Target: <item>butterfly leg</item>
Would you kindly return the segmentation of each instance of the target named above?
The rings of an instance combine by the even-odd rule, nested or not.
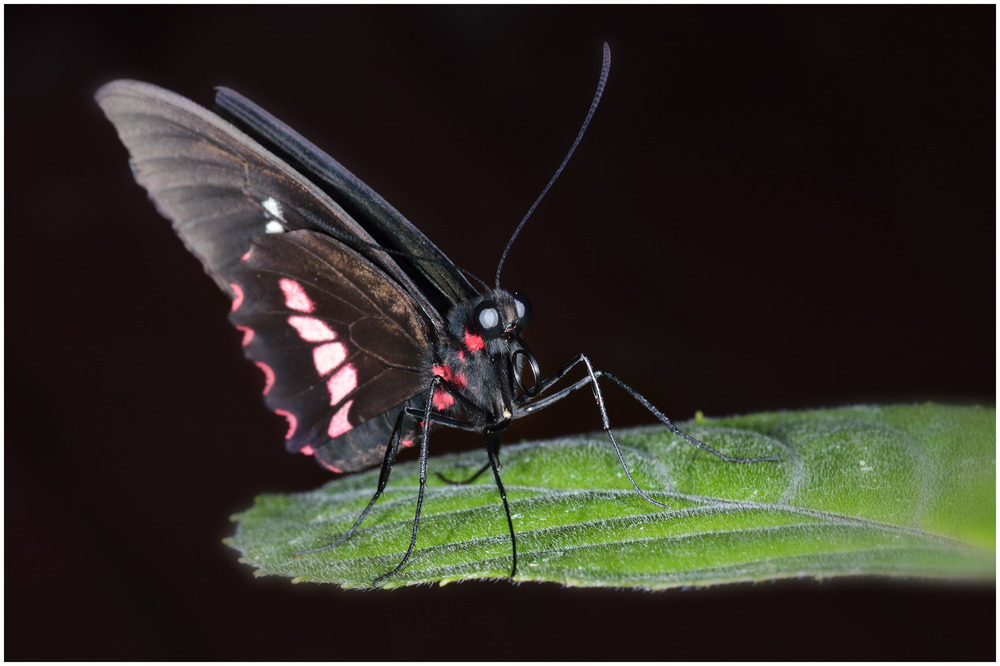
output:
[[[557,381],[569,373],[572,368],[581,363],[586,367],[587,376],[555,394],[533,402],[525,407],[526,411],[533,412],[544,408],[558,401],[585,386],[590,385],[592,389],[600,411],[603,428],[608,435],[620,464],[634,490],[647,501],[662,508],[670,509],[670,507],[652,498],[635,482],[625,461],[619,445],[612,431],[604,402],[603,395],[598,384],[599,371],[595,371],[589,359],[584,354],[579,354],[566,366],[552,377],[543,381],[537,394],[550,387]]]
[[[430,427],[433,396],[438,384],[442,382],[441,378],[435,377],[428,392],[421,424],[421,443],[419,457],[419,484],[417,504],[412,527],[411,539],[407,550],[403,557],[394,569],[373,580],[373,584],[375,585],[399,572],[408,561],[414,549],[416,540],[426,484],[427,470],[428,443]]]
[[[486,471],[491,467],[490,463],[486,463],[478,470],[469,477],[463,480],[453,480],[448,478],[440,472],[435,472],[435,476],[442,481],[451,485],[466,485],[470,484],[483,474]]]
[[[473,482],[492,466],[492,462],[487,462],[469,477],[463,480],[458,481],[449,479],[439,472],[434,473],[441,481],[451,485],[467,485]],[[498,436],[490,449],[495,452],[498,462],[499,468],[499,451],[502,444],[502,439]]]
[[[352,527],[334,542],[320,547],[296,552],[295,556],[308,554],[336,547],[347,540],[354,534],[382,494],[387,484],[398,450],[401,437],[403,419],[407,414],[404,407],[397,418],[382,463],[376,491],[368,504],[356,520]]]
[[[774,457],[748,458],[736,458],[724,454],[692,437],[678,428],[659,410],[643,396],[613,375],[594,369],[588,358],[580,353],[568,364],[551,377],[543,381],[537,394],[547,390],[564,377],[578,364],[584,364],[587,373],[585,377],[551,395],[524,403],[523,410],[529,414],[549,406],[588,385],[592,388],[601,416],[603,428],[608,435],[620,464],[631,484],[638,494],[652,504],[665,508],[670,507],[653,499],[637,485],[630,472],[610,425],[598,379],[604,377],[628,392],[632,397],[645,407],[673,433],[693,444],[729,462],[748,463],[781,460]]]
[[[469,477],[463,480],[454,480],[450,479],[440,472],[435,472],[435,476],[440,480],[451,485],[467,485],[472,483],[491,467],[491,463],[487,462]],[[436,416],[434,421],[445,425],[467,429],[467,424],[457,421],[453,424],[447,420],[442,420],[440,416]],[[499,452],[499,438],[496,450]]]
[[[454,386],[440,377],[435,376],[428,392],[428,396],[422,413],[416,412],[411,408],[405,408],[403,414],[421,417],[421,443],[419,463],[420,475],[417,505],[413,523],[410,544],[402,559],[393,570],[377,578],[372,582],[376,585],[400,571],[408,561],[415,547],[427,476],[427,460],[429,429],[432,418],[433,393],[439,388],[446,390],[469,409],[476,411],[484,418],[489,414],[470,401]],[[504,507],[512,544],[513,561],[511,577],[515,576],[517,564],[516,540],[506,493],[499,475],[499,460],[498,455],[502,440],[501,433],[511,423],[508,418],[502,422],[483,429],[484,439],[490,461],[488,465],[492,470]],[[442,414],[433,414],[433,421],[441,425],[469,429],[469,423],[456,420]]]
[[[489,463],[478,471],[472,478],[476,478],[488,468],[492,470],[497,487],[503,504],[508,525],[512,549],[512,560],[511,579],[517,574],[517,555],[516,538],[506,492],[500,477],[499,451],[502,445],[502,433],[510,424],[511,419],[507,418],[498,423],[487,426],[482,430],[485,444],[489,459]],[[487,418],[489,414],[463,396],[457,388],[440,378],[435,378],[443,389],[447,390],[466,406],[469,410],[477,412],[481,418]],[[469,424],[441,414],[434,414],[434,420],[437,424],[465,429],[469,429]],[[409,550],[397,569],[383,577],[390,576],[402,567],[413,548],[416,535],[416,524],[419,519],[421,500],[418,496],[418,507],[414,525],[413,539]],[[422,445],[421,454],[421,498],[426,475],[425,452]],[[428,423],[431,417],[429,401],[422,416],[424,423]],[[409,407],[408,412],[417,416]]]
[[[487,418],[489,414],[470,401],[456,388],[446,381],[442,380],[441,386],[457,399],[466,409],[477,413],[483,418]],[[439,472],[435,472],[435,476],[445,483],[452,485],[466,485],[471,483],[491,467],[491,463],[486,463],[468,478],[460,481],[451,480]],[[469,430],[478,428],[471,427],[468,423],[451,418],[437,413],[434,418],[435,423],[446,426]],[[498,455],[502,439],[498,437],[496,441],[495,449]],[[416,416],[421,416],[419,412],[409,411]]]
[[[526,403],[523,410],[527,413],[533,413],[549,406],[575,392],[584,386],[593,384],[596,388],[598,378],[604,378],[619,386],[641,404],[672,432],[694,445],[728,462],[740,463],[777,462],[782,459],[775,457],[738,458],[727,455],[696,439],[680,429],[664,414],[643,396],[615,376],[600,370],[593,370],[585,356],[581,353],[562,369],[544,381],[539,392],[543,392],[565,376],[573,367],[586,360],[587,367],[592,373],[554,394]],[[602,399],[598,398],[599,389],[595,389],[595,396],[602,410],[603,420],[607,421]]]
[[[628,393],[667,427],[672,433],[726,461],[742,464],[764,462],[780,462],[782,458],[773,456],[749,458],[739,458],[729,456],[699,441],[677,427],[671,422],[669,418],[638,392],[610,373],[598,371],[598,376],[605,378],[617,385]]]
[[[501,432],[487,428],[483,431],[485,444],[489,458],[489,466],[492,470],[503,505],[508,524],[512,550],[512,567],[510,577],[514,579],[517,569],[517,555],[516,538],[508,501],[499,473],[499,461],[498,454],[501,443]]]

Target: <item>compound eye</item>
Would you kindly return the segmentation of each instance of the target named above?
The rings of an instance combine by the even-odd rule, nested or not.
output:
[[[484,301],[475,308],[473,315],[473,325],[479,334],[488,339],[494,339],[500,336],[503,330],[503,327],[499,310],[494,302],[488,301]]]
[[[519,329],[523,329],[530,321],[532,314],[532,309],[529,301],[524,295],[517,292],[512,292],[512,296],[514,300],[517,316],[517,325]]]

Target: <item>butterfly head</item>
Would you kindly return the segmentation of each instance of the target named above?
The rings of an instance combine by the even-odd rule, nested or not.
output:
[[[500,339],[508,339],[519,335],[531,318],[531,307],[529,301],[522,294],[500,290],[490,290],[487,294],[475,300],[471,313],[466,323],[469,331],[483,338],[484,342]]]
[[[519,293],[500,289],[490,289],[479,296],[459,304],[448,314],[448,321],[450,344],[445,348],[440,348],[441,356],[447,365],[462,369],[472,375],[493,376],[493,380],[472,383],[477,385],[490,386],[500,390],[486,392],[475,401],[492,413],[499,415],[511,414],[516,394],[534,395],[540,374],[537,362],[520,335],[532,316],[531,306],[526,297]]]

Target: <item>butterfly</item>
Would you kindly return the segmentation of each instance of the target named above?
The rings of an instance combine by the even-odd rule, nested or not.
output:
[[[609,73],[610,51],[605,44],[601,78],[585,122],[564,161],[518,227],[504,251],[492,288],[458,267],[395,208],[336,161],[268,112],[230,89],[217,88],[214,113],[177,94],[151,84],[127,80],[108,82],[95,97],[130,153],[133,175],[189,250],[232,301],[230,320],[242,333],[243,353],[264,373],[264,400],[270,409],[287,420],[286,449],[308,455],[333,472],[348,473],[382,465],[375,494],[352,527],[336,541],[297,554],[304,555],[338,545],[356,532],[383,492],[400,448],[419,445],[420,482],[409,547],[396,568],[375,580],[376,584],[404,567],[415,546],[427,474],[427,451],[431,424],[479,432],[489,460],[468,482],[491,469],[504,507],[512,545],[512,578],[517,572],[516,536],[500,472],[501,435],[514,420],[542,409],[587,386],[594,392],[607,434],[633,488],[648,501],[664,508],[634,482],[609,425],[599,378],[623,388],[678,436],[728,461],[755,462],[773,458],[731,458],[685,434],[645,398],[614,376],[596,369],[582,353],[546,379],[521,335],[533,312],[526,296],[499,287],[500,268],[516,235],[572,155],[596,109]],[[576,369],[583,376],[553,392]]]

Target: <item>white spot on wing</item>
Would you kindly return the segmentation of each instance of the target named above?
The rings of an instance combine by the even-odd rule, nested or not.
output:
[[[270,234],[273,233],[283,233],[285,230],[284,226],[279,222],[274,220],[267,221],[265,228],[265,232]]]
[[[268,213],[279,220],[284,221],[283,212],[280,205],[273,197],[270,197],[260,203]]]

